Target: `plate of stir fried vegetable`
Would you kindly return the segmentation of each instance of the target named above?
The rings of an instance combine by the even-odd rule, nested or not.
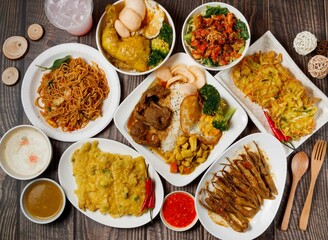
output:
[[[250,42],[250,31],[246,18],[237,9],[230,5],[224,3],[212,2],[200,6],[191,12],[184,22],[182,33],[182,40],[184,49],[196,63],[209,70],[217,71],[229,68],[233,66],[239,62],[247,52]]]
[[[266,133],[256,133],[247,136],[237,142],[230,147],[222,154],[217,159],[207,171],[199,183],[196,192],[196,209],[199,219],[202,224],[211,234],[220,239],[254,239],[266,230],[273,220],[279,207],[283,193],[286,179],[287,167],[286,155],[284,149],[277,139],[271,135]]]

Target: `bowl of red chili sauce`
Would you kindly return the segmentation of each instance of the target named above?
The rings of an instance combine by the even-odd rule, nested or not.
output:
[[[176,231],[185,231],[193,227],[198,220],[198,219],[195,207],[195,201],[194,196],[187,192],[183,191],[174,191],[167,195],[164,200],[160,214],[163,223],[170,229]]]
[[[250,44],[250,29],[247,21],[241,12],[231,5],[219,2],[209,2],[211,3],[206,3],[194,9],[187,17],[183,25],[181,37],[185,52],[194,60],[196,64],[213,71],[218,71],[229,68],[237,64],[246,54]]]

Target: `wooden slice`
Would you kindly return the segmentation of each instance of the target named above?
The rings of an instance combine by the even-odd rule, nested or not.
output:
[[[7,85],[12,85],[16,83],[19,77],[19,73],[17,69],[18,68],[13,67],[9,67],[7,68],[6,68],[4,72],[2,74],[2,81]]]
[[[43,30],[42,26],[36,23],[31,25],[30,25],[27,31],[28,36],[31,40],[35,41],[40,39],[43,35]]]
[[[24,55],[27,50],[28,46],[28,42],[27,41],[24,37],[20,36],[14,36],[7,38],[3,45],[3,52],[6,57],[10,59],[17,59]]]

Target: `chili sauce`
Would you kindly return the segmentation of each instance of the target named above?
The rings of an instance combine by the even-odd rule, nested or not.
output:
[[[174,227],[179,228],[183,228],[189,225],[193,222],[196,217],[196,213],[194,200],[192,197],[185,193],[179,192],[175,192],[177,193],[173,193],[167,197],[163,205],[162,213],[164,218],[168,224]]]

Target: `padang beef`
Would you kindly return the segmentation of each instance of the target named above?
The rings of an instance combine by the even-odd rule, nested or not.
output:
[[[164,130],[170,125],[171,117],[171,111],[169,108],[165,107],[161,107],[153,103],[151,103],[149,107],[148,107],[144,110],[144,114],[143,116],[146,120],[149,125],[153,127],[157,130]]]
[[[170,90],[166,88],[161,85],[155,85],[144,92],[140,100],[136,106],[134,110],[134,114],[135,118],[143,123],[152,127],[159,131],[164,130],[171,124],[172,113],[170,109],[164,106],[159,105],[159,100],[164,98],[170,94]]]
[[[151,133],[150,128],[149,126],[139,121],[137,121],[133,123],[130,129],[130,133],[132,137],[137,143],[154,147],[159,147],[160,143],[160,141],[156,133]]]

